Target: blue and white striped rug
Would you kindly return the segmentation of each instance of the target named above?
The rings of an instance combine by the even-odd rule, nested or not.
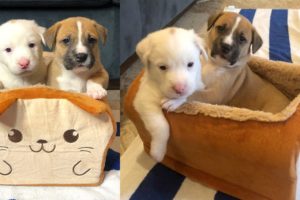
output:
[[[121,199],[125,200],[129,199],[134,200],[167,200],[176,199],[180,200],[184,199],[189,200],[232,200],[237,199],[221,192],[212,189],[195,182],[172,170],[158,163],[156,163],[143,151],[143,147],[140,138],[136,138],[132,145],[128,149],[121,158],[122,167],[121,180]],[[253,24],[262,37],[264,42],[262,47],[255,55],[273,60],[277,60],[289,62],[300,63],[300,10],[249,9],[234,9],[233,11],[238,12],[248,18]]]
[[[272,9],[244,9],[240,10],[235,10],[250,20],[259,33],[262,37],[264,42],[262,47],[255,55],[270,59],[271,60],[276,60],[296,63],[300,63],[300,10]]]

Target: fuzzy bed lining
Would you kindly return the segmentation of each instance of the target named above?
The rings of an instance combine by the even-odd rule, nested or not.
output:
[[[190,115],[194,115],[201,114],[212,117],[229,119],[237,121],[243,121],[252,120],[266,122],[276,122],[285,121],[295,113],[300,102],[300,95],[298,95],[300,88],[300,65],[277,61],[272,61],[257,57],[253,56],[248,63],[252,71],[256,73],[264,79],[270,82],[290,99],[293,99],[289,105],[279,113],[273,114],[268,112],[249,110],[249,109],[233,107],[224,105],[214,105],[195,101],[186,103],[176,110],[176,113],[184,113]]]

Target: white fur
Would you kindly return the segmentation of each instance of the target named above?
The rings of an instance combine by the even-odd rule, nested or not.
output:
[[[12,88],[26,86],[38,83],[42,83],[45,81],[46,69],[44,65],[42,65],[42,57],[41,36],[45,30],[45,28],[38,26],[34,21],[28,20],[13,20],[5,23],[0,26],[0,80],[5,88]],[[29,59],[30,63],[27,69],[22,69],[18,63],[21,58]],[[36,47],[30,48],[29,46],[30,43],[34,43]],[[6,52],[7,48],[11,48],[11,52]]]
[[[241,20],[241,18],[239,17],[237,17],[235,22],[231,30],[231,31],[228,36],[226,36],[223,42],[227,44],[232,45],[233,41],[233,34],[239,25],[239,24]]]
[[[77,21],[78,35],[78,42],[76,46],[76,52],[79,53],[85,53],[87,52],[87,48],[83,45],[82,40],[82,23],[79,21]]]
[[[89,81],[86,73],[80,73],[76,72],[73,70],[66,70],[64,66],[61,66],[62,74],[57,77],[57,81],[60,89],[68,91],[70,91],[82,93],[87,93],[87,95],[95,99],[101,99],[107,95],[107,91],[104,89],[102,85],[97,83],[90,80]],[[79,68],[77,69],[81,69],[83,68]]]
[[[80,92],[86,92],[86,80],[80,76],[72,70],[66,70],[64,66],[61,66],[62,72],[62,74],[61,75],[57,77],[58,85],[59,83],[59,88],[67,91]]]
[[[185,102],[187,97],[192,94],[195,90],[199,90],[205,88],[201,76],[201,68],[200,57],[202,46],[201,41],[195,33],[191,30],[186,30],[179,28],[169,28],[155,32],[149,35],[137,45],[137,53],[145,66],[146,69],[134,102],[134,106],[136,110],[140,115],[144,123],[152,138],[150,153],[153,158],[157,161],[161,161],[166,153],[166,147],[169,136],[169,125],[162,112],[162,108],[169,111],[173,111]],[[186,85],[186,91],[180,95],[175,92],[172,88],[176,84],[182,84]],[[193,62],[194,66],[190,68],[186,67],[189,62]],[[167,66],[167,70],[160,70],[159,66]]]
[[[83,45],[82,40],[82,36],[84,31],[82,29],[82,23],[79,21],[77,21],[78,37],[78,42],[76,46],[76,53],[87,53],[87,47]],[[88,65],[90,63],[91,59],[91,58],[89,55],[84,63],[81,64],[84,65]]]
[[[99,84],[90,80],[88,80],[87,83],[87,95],[95,99],[101,99],[107,95],[107,91],[102,87],[103,86]]]

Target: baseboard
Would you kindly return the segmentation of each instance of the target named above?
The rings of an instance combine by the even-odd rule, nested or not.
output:
[[[111,79],[109,82],[109,84],[108,89],[111,90],[120,90],[120,79]]]

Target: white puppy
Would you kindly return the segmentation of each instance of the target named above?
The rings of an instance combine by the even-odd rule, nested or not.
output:
[[[13,88],[26,86],[45,82],[46,74],[47,69],[43,61],[42,54],[42,46],[41,42],[42,38],[42,35],[45,30],[45,28],[39,26],[32,20],[10,20],[0,26],[0,76],[1,88]]]
[[[186,101],[187,97],[197,90],[203,89],[204,85],[201,78],[201,69],[200,56],[203,51],[202,44],[202,40],[197,36],[193,30],[187,30],[180,28],[168,28],[152,33],[138,43],[136,50],[138,55],[145,67],[145,71],[141,81],[140,86],[134,101],[134,106],[136,110],[140,115],[147,129],[151,135],[151,144],[150,155],[157,161],[162,161],[166,152],[166,147],[169,136],[169,125],[162,111],[162,108],[169,111],[173,111]]]

